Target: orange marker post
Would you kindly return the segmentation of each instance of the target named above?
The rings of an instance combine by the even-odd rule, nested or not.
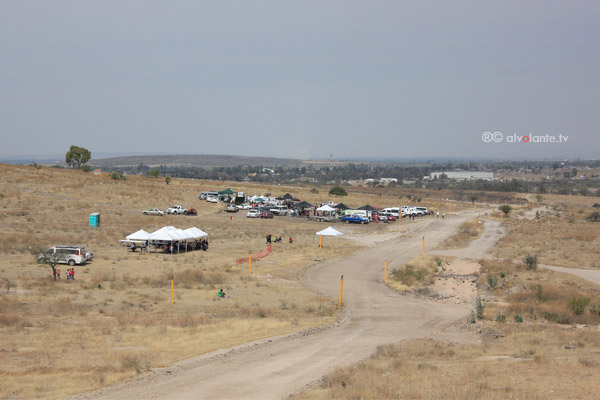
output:
[[[342,303],[343,284],[343,275],[341,275],[340,288],[339,300],[339,304],[338,308],[341,309]]]
[[[422,255],[425,255],[425,238],[423,235],[422,244]]]
[[[387,281],[387,260],[385,260],[384,265],[384,281]]]
[[[173,306],[174,302],[174,281],[172,278],[171,283],[171,303]]]
[[[477,218],[475,215],[474,220],[474,224],[477,225]]]

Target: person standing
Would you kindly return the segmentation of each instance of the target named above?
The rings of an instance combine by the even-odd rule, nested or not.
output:
[[[61,271],[60,268],[57,268],[56,271],[57,279],[61,279],[60,278]]]

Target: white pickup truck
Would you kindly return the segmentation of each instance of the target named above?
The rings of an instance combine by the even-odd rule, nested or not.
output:
[[[166,210],[167,214],[186,214],[186,210],[188,210],[179,205],[174,205]]]

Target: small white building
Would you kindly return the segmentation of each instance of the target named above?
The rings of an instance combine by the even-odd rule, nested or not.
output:
[[[458,180],[486,180],[490,181],[494,179],[493,172],[471,171],[447,171],[443,172],[432,172],[429,176],[424,178],[427,179],[433,180],[436,178],[440,179],[441,174],[447,175],[447,179]]]

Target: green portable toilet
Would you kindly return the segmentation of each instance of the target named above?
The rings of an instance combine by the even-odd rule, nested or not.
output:
[[[100,213],[91,213],[89,217],[89,226],[95,228],[100,226]]]

